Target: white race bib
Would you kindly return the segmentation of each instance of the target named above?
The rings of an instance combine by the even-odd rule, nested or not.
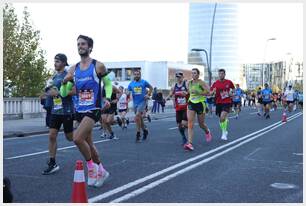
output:
[[[93,90],[83,90],[79,92],[79,105],[81,106],[85,106],[94,105],[94,94]]]

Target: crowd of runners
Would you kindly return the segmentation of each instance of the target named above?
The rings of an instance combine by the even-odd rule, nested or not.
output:
[[[81,35],[77,37],[77,47],[80,57],[80,61],[66,69],[68,65],[66,54],[57,54],[54,59],[54,65],[56,73],[53,78],[53,82],[47,93],[52,102],[51,116],[49,127],[49,159],[47,167],[41,174],[47,175],[59,171],[59,166],[56,162],[57,140],[59,130],[63,124],[65,136],[68,141],[73,141],[86,161],[88,174],[88,186],[101,187],[110,174],[104,167],[100,154],[93,142],[93,127],[98,121],[101,125],[101,138],[118,139],[111,126],[116,122],[123,130],[127,130],[130,120],[127,116],[129,109],[129,102],[132,102],[136,129],[135,134],[135,143],[147,140],[149,133],[145,118],[150,122],[151,118],[149,114],[148,101],[152,98],[153,88],[149,82],[141,78],[141,70],[133,70],[133,79],[127,88],[116,86],[103,63],[90,57],[94,44],[93,39],[87,36]],[[218,70],[219,79],[210,86],[199,78],[201,72],[196,68],[192,68],[192,79],[186,79],[183,72],[179,71],[175,73],[176,82],[165,100],[172,101],[176,114],[176,122],[178,126],[178,131],[182,139],[182,147],[187,151],[193,151],[194,124],[197,119],[199,125],[207,142],[211,141],[214,133],[209,128],[205,120],[207,115],[212,116],[214,111],[218,117],[222,135],[220,139],[224,141],[228,140],[229,113],[233,113],[238,118],[242,106],[256,107],[258,115],[270,119],[270,111],[282,108],[284,114],[303,107],[303,93],[294,91],[291,84],[282,92],[275,94],[267,83],[256,91],[246,92],[241,89],[238,84],[234,85],[232,81],[225,78],[227,70],[223,69]]]

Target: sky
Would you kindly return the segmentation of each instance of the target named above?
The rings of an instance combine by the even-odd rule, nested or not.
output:
[[[53,59],[56,53],[66,53],[70,64],[80,61],[76,46],[76,39],[79,34],[88,35],[94,39],[94,48],[91,56],[103,62],[116,61],[148,60],[153,61],[179,61],[187,64],[189,7],[188,2],[172,3],[150,3],[145,3],[14,3],[17,12],[20,17],[24,6],[27,6],[36,29],[40,30],[42,39],[41,46],[47,53],[48,68],[53,68]],[[253,63],[266,61],[281,60],[289,53],[296,58],[302,59],[303,51],[303,3],[239,3],[240,11],[240,37],[240,62],[245,63]],[[273,41],[266,41],[270,38],[277,38]]]

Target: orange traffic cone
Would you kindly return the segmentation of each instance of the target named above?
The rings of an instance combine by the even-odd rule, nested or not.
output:
[[[282,122],[287,122],[287,117],[285,111],[282,116]]]
[[[87,203],[88,201],[87,193],[86,188],[85,178],[83,166],[83,162],[81,160],[77,160],[75,169],[73,186],[72,190],[72,194],[71,199],[72,203]]]

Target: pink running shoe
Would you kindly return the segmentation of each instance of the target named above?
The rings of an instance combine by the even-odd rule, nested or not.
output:
[[[191,143],[186,143],[184,146],[185,151],[186,150],[193,151],[194,149]]]
[[[209,133],[206,134],[205,132],[205,135],[206,141],[209,142],[212,140],[212,136],[210,130]]]

